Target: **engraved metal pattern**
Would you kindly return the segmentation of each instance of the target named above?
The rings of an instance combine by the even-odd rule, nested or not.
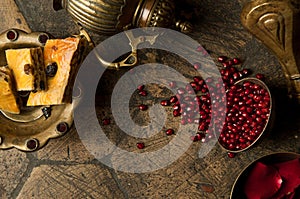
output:
[[[184,32],[192,31],[191,30],[192,25],[186,21],[176,20],[175,13],[175,5],[174,0],[102,0],[53,0],[53,8],[57,10],[62,8],[66,9],[76,23],[87,29],[101,34],[112,35],[119,32],[133,28],[144,27],[158,27],[177,28]]]
[[[71,15],[75,21],[88,29],[106,34],[114,34],[117,30],[117,24],[119,16],[122,14],[122,9],[126,4],[126,0],[84,0],[86,1],[78,0],[62,0],[62,7],[66,9]]]
[[[289,0],[256,0],[245,5],[242,11],[241,18],[242,23],[250,33],[254,35],[273,51],[278,58],[282,66],[283,71],[288,81],[289,96],[296,99],[300,103],[300,55],[299,57],[300,49],[300,41],[299,37],[300,32],[299,3]]]

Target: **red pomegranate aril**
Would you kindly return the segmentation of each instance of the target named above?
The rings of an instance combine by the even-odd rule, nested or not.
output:
[[[192,118],[187,118],[187,120],[186,120],[188,124],[190,124],[194,123],[194,119]]]
[[[110,120],[111,119],[103,119],[102,124],[105,125],[109,125],[111,123]]]
[[[177,97],[175,96],[171,96],[169,100],[171,102],[169,103],[174,103],[178,101]]]
[[[198,83],[202,80],[204,80],[199,76],[194,76],[193,78],[194,82]]]
[[[236,154],[231,152],[228,152],[228,157],[230,158],[234,158]]]
[[[240,78],[240,74],[237,72],[236,71],[233,75],[233,79],[236,80],[238,80]]]
[[[180,110],[180,105],[175,104],[171,107],[173,107],[173,110]]]
[[[201,64],[199,63],[194,63],[193,67],[194,65],[194,69],[198,70],[199,69],[201,68]]]
[[[221,69],[220,72],[221,75],[224,76],[226,72],[226,69]]]
[[[173,112],[173,116],[176,117],[180,116],[181,115],[180,110],[174,110]]]
[[[148,95],[147,91],[143,90],[142,89],[139,93],[139,95],[143,96],[147,96]]]
[[[174,130],[172,129],[167,129],[166,131],[166,135],[173,135],[174,134]]]
[[[263,74],[258,73],[257,75],[256,73],[256,78],[262,80],[266,79],[265,78]]]
[[[184,88],[179,88],[177,91],[178,94],[180,95],[184,95],[186,92]]]
[[[228,57],[224,56],[219,56],[218,59],[219,62],[224,63],[226,60],[227,62]]]
[[[175,88],[177,85],[175,81],[171,81],[169,84],[170,88]]]
[[[191,136],[191,140],[194,142],[195,142],[199,141],[199,137],[197,136]]]
[[[205,123],[201,123],[198,127],[199,132],[200,131],[204,131],[207,130],[207,127]]]
[[[170,101],[168,100],[163,100],[159,103],[163,106],[169,106],[170,105]]]
[[[145,86],[146,85],[140,85],[137,87],[138,91],[140,91],[144,90]]]
[[[194,124],[199,124],[200,120],[201,119],[194,119]]]
[[[137,142],[137,148],[140,149],[144,149],[145,148],[145,144],[143,142],[139,142],[138,144]]]
[[[190,82],[190,86],[195,89],[198,85],[196,82]]]
[[[232,62],[227,61],[222,63],[224,68],[228,68],[232,66]]]
[[[237,65],[241,63],[240,59],[236,58],[235,58],[232,60],[235,65]]]
[[[148,108],[148,106],[144,104],[140,104],[142,105],[139,105],[139,109],[143,111],[147,110]]]

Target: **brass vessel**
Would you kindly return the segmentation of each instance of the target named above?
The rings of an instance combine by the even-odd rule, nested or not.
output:
[[[91,31],[102,34],[110,35],[133,28],[144,27],[155,27],[176,28],[183,32],[187,32],[191,31],[192,27],[190,23],[176,18],[174,0],[53,0],[53,6],[55,10],[64,9],[70,14],[75,22],[84,28]]]
[[[289,92],[289,96],[300,103],[300,0],[255,0],[246,4],[242,10],[241,19],[242,23],[248,31],[254,35],[273,51],[281,63],[284,74],[288,81],[287,81]]]

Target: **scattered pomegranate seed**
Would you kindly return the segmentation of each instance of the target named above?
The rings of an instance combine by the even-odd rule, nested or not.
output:
[[[241,63],[240,59],[236,58],[235,58],[232,60],[235,65],[237,65]]]
[[[191,136],[191,140],[194,142],[195,142],[199,141],[198,136]]]
[[[178,94],[181,95],[185,94],[186,92],[187,91],[183,88],[179,88],[177,91]]]
[[[103,119],[102,124],[105,125],[109,125],[111,123],[110,119]]]
[[[145,148],[145,144],[143,142],[139,142],[138,144],[137,142],[137,148],[140,149],[144,149]]]
[[[227,154],[229,158],[234,158],[236,154],[231,152],[227,152],[229,153]]]
[[[176,96],[171,96],[169,101],[171,102],[169,103],[176,103],[178,100]]]
[[[218,59],[219,62],[224,63],[228,58],[229,57],[223,56],[219,56]]]
[[[228,68],[228,67],[232,66],[232,63],[228,62],[224,62],[222,63],[224,68]]]
[[[145,87],[145,85],[139,85],[137,88],[138,91],[143,91]]]
[[[175,88],[177,84],[176,83],[175,81],[171,81],[169,84],[170,88]]]
[[[194,65],[194,69],[198,70],[199,69],[201,68],[201,64],[199,63],[194,63],[193,67]]]
[[[166,135],[173,135],[174,134],[174,130],[172,129],[167,129],[166,131]]]
[[[174,110],[173,112],[173,116],[176,117],[180,116],[181,115],[180,110]]]
[[[148,106],[143,104],[142,104],[138,106],[140,110],[144,111],[148,109]]]
[[[148,95],[147,91],[143,90],[142,89],[139,93],[139,95],[143,96],[147,96]]]
[[[159,103],[163,106],[169,106],[170,105],[170,101],[168,100],[163,100]]]
[[[264,80],[265,78],[263,74],[258,73],[257,75],[256,73],[256,78],[261,79],[259,80]]]

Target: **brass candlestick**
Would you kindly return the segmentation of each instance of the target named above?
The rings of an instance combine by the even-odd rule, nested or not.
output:
[[[111,35],[121,31],[139,27],[157,27],[176,28],[183,32],[187,32],[191,31],[192,27],[190,23],[176,18],[175,13],[175,4],[173,0],[129,0],[131,1],[123,0],[53,0],[53,6],[55,10],[64,9],[71,15],[74,21],[86,29],[102,34]]]
[[[283,71],[288,81],[289,97],[296,99],[300,104],[300,15],[300,0],[255,0],[245,5],[242,11],[241,20],[246,29],[254,35],[273,51],[278,58],[282,66]]]

